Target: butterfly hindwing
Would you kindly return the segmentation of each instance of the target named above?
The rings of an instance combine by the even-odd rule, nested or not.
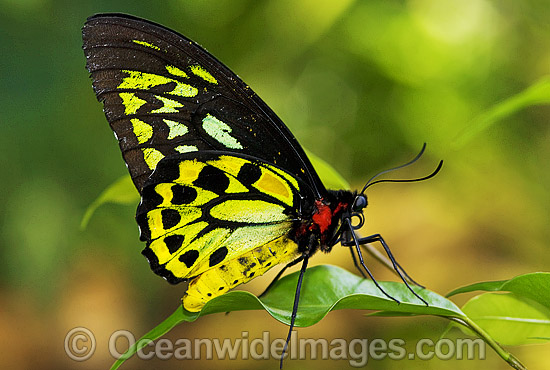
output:
[[[291,249],[297,253],[296,244],[287,237],[297,217],[301,187],[298,181],[284,170],[253,157],[226,152],[203,151],[194,153],[186,153],[162,159],[143,188],[142,200],[137,212],[137,219],[141,232],[141,238],[148,243],[143,253],[148,259],[154,271],[173,283],[192,278],[212,269],[219,268],[216,274],[226,276],[242,275],[244,269],[254,272],[281,262],[275,255],[269,256],[270,244],[277,251]],[[227,264],[238,264],[240,268],[227,269]],[[232,273],[223,273],[224,267]],[[238,284],[244,282],[245,274]]]
[[[299,255],[295,242],[284,235],[265,244],[255,248],[245,253],[214,268],[208,270],[190,281],[188,288],[183,298],[183,305],[189,311],[195,312],[200,310],[206,302],[215,297],[223,294],[236,286],[247,282],[258,276],[263,274],[275,265],[295,260]]]
[[[96,95],[104,104],[105,113],[118,139],[123,155],[135,184],[140,192],[145,182],[162,158],[187,152],[207,150],[217,150],[248,154],[283,168],[293,176],[300,179],[314,190],[317,195],[325,191],[323,186],[303,150],[288,129],[264,102],[232,72],[197,44],[177,33],[154,23],[123,15],[103,15],[89,18],[83,29],[84,48]]]

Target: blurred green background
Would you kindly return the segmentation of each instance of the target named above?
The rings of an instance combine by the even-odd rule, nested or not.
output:
[[[442,172],[433,180],[415,184],[378,185],[368,190],[370,204],[364,234],[382,233],[407,271],[430,289],[443,294],[459,286],[479,281],[507,279],[522,273],[550,270],[550,175],[550,98],[550,2],[546,0],[421,0],[399,1],[256,0],[148,1],[94,1],[0,0],[1,136],[0,255],[4,264],[0,271],[0,326],[3,369],[105,369],[114,361],[107,351],[110,334],[124,328],[139,337],[176,309],[185,286],[171,286],[152,273],[142,255],[134,215],[135,207],[108,205],[99,209],[84,232],[78,226],[86,208],[108,184],[127,172],[115,140],[93,93],[81,47],[81,28],[87,16],[101,12],[125,12],[159,22],[196,40],[243,78],[280,115],[303,145],[332,164],[357,188],[373,174],[412,158],[426,141],[428,150],[421,162],[392,175],[406,178],[428,174],[440,158],[446,160]],[[366,318],[362,311],[336,311],[315,326],[298,331],[303,338],[404,338],[411,350],[419,338],[437,339],[448,323],[438,318]],[[262,330],[269,330],[272,338],[285,338],[287,328],[263,312],[236,312],[229,315],[213,315],[175,329],[168,338],[233,338],[248,330],[250,338],[261,338]],[[487,348],[487,360],[369,361],[366,368],[387,369],[508,369],[507,365]],[[133,358],[123,368],[199,369],[277,367],[277,361],[146,361]],[[77,325],[91,329],[97,338],[97,351],[89,361],[73,362],[63,351],[64,334]],[[529,368],[546,368],[550,363],[547,345],[510,348]],[[348,361],[286,360],[285,369],[349,367]],[[329,255],[318,256],[311,262],[336,264],[353,270],[348,251],[338,247]],[[271,275],[254,280],[246,287],[257,294],[270,281]],[[393,275],[375,262],[369,264],[379,279],[394,279]],[[469,296],[457,296],[454,301],[462,305]]]

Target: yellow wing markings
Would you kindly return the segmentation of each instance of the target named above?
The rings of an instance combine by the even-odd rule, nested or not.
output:
[[[293,226],[293,217],[288,211],[293,205],[298,189],[290,179],[291,175],[263,162],[238,156],[223,154],[204,159],[200,157],[173,162],[174,173],[168,181],[154,184],[154,192],[161,197],[146,212],[145,221],[149,230],[149,242],[147,247],[157,259],[155,270],[172,280],[195,278],[211,287],[219,285],[216,276],[227,277],[221,266],[240,266],[231,277],[240,276],[238,284],[228,280],[219,287],[226,291],[248,279],[248,274],[262,274],[272,265],[279,263],[285,258],[264,255],[272,249],[260,249],[267,245],[297,253],[296,245],[286,237]],[[230,181],[221,196],[217,190],[211,191],[193,183],[202,184],[205,176],[200,174],[210,166],[219,169]],[[256,198],[244,197],[238,193],[249,193]],[[190,288],[191,295],[200,294]],[[272,201],[260,195],[272,196]],[[205,296],[198,299],[204,304]]]
[[[125,108],[125,113],[126,115],[130,115],[135,114],[140,107],[147,103],[148,102],[136,96],[135,93],[129,92],[120,92],[119,95]]]
[[[277,167],[266,164],[266,167],[270,169],[272,171],[277,173],[278,174],[288,182],[296,189],[299,189],[299,185],[295,177],[278,168]]]
[[[191,72],[197,76],[210,83],[218,85],[218,81],[205,69],[202,66],[198,65],[191,65],[190,68]]]
[[[292,176],[277,168],[267,164],[256,164],[261,170],[261,176],[256,182],[250,185],[264,193],[274,197],[275,198],[290,206],[293,206],[293,192],[292,188],[299,190],[299,186],[297,182]],[[219,159],[207,161],[208,164],[221,170],[234,177],[237,177],[243,165],[252,162],[244,158],[233,156],[222,155]]]
[[[264,167],[261,172],[261,176],[259,180],[254,183],[253,186],[265,193],[270,195],[288,205],[292,207],[293,201],[293,195],[292,190],[287,182],[277,174],[271,170],[272,168],[268,169]]]
[[[160,183],[155,186],[155,192],[162,197],[162,202],[157,206],[158,207],[148,212],[152,212],[158,209],[173,208],[178,210],[182,207],[201,207],[208,202],[218,197],[218,195],[210,191],[202,189],[192,185],[190,182],[182,181],[177,181],[174,183]],[[194,191],[195,195],[192,200],[190,199],[184,204],[179,205],[173,201],[175,197],[174,190],[175,183],[177,185],[185,185],[188,191]]]
[[[140,71],[128,70],[121,70],[128,75],[123,78],[121,83],[116,87],[119,89],[125,89],[148,90],[154,87],[169,84],[175,84],[174,88],[166,93],[184,97],[195,97],[198,93],[198,89],[195,87],[175,79],[160,75]],[[171,70],[172,72],[179,73],[177,68]],[[183,71],[179,70],[179,71],[184,73]]]
[[[192,184],[198,177],[203,168],[208,164],[194,159],[192,160],[186,160],[179,163],[179,177],[175,181],[176,183],[185,184]]]
[[[206,264],[208,266],[206,255],[207,256],[219,248],[231,233],[231,230],[224,228],[216,228],[201,236],[195,238],[187,245],[179,250],[166,264],[165,268],[173,273],[178,278],[188,278],[194,275],[202,273],[201,268]],[[194,250],[198,251],[199,260],[189,267],[178,258],[189,250]]]
[[[169,73],[173,75],[185,78],[189,78],[189,76],[182,70],[174,66],[170,65],[166,65],[166,68]]]
[[[149,43],[145,41],[137,40],[133,39],[135,40],[130,40],[133,42],[140,45],[148,47],[152,49],[154,49],[160,51],[160,48],[157,46],[153,44]]]
[[[223,155],[218,158],[220,159],[206,161],[208,164],[221,170],[233,176],[233,177],[237,177],[240,170],[245,163],[250,163],[250,161],[246,159],[240,157]]]
[[[142,144],[148,141],[153,135],[153,127],[149,124],[141,120],[133,117],[130,121],[132,125],[134,133],[138,141],[138,143]]]
[[[229,125],[212,115],[208,113],[202,121],[202,127],[206,133],[221,144],[228,148],[233,149],[243,149],[242,145],[235,137],[231,136],[232,129]]]
[[[184,107],[184,105],[178,101],[161,96],[158,95],[154,95],[156,99],[160,100],[163,104],[163,106],[154,110],[151,111],[151,113],[177,113],[179,112],[178,108]]]
[[[186,252],[190,248],[180,248],[174,252],[170,250],[169,245],[165,239],[175,236],[182,236],[182,244],[183,246],[186,240],[193,240],[204,228],[208,226],[208,222],[197,222],[178,229],[174,232],[168,233],[164,233],[163,237],[154,240],[149,244],[147,248],[151,249],[157,258],[160,265],[164,265]],[[180,272],[178,274],[173,270],[175,267],[173,263],[170,267],[172,267],[171,272],[177,277],[185,278],[186,276]],[[167,265],[165,268],[170,269]]]
[[[283,214],[285,210],[281,205],[260,200],[226,200],[214,206],[210,211],[210,215],[215,218],[220,220],[253,224],[264,223],[270,223],[284,221],[288,219],[288,215]]]
[[[199,233],[209,226],[207,222],[201,221],[184,226],[153,241],[148,246],[156,256],[159,264],[172,273],[176,278],[183,279],[197,276],[215,267],[210,264],[210,255],[223,248],[226,250],[226,256],[220,263],[225,264],[255,248],[257,248],[285,235],[289,230],[291,226],[290,222],[273,225],[263,225],[242,227],[232,231],[227,228],[219,227],[199,237]],[[189,266],[184,263],[181,257],[192,251],[196,251],[197,258]],[[172,236],[180,236],[181,245],[179,249],[175,251],[170,249],[170,242]]]
[[[189,152],[198,151],[198,149],[196,146],[190,145],[180,145],[176,147],[173,149],[180,153],[185,153]]]
[[[211,244],[200,247],[200,240],[193,244],[189,247],[199,249],[199,257],[191,269],[188,270],[186,277],[192,277],[197,276],[217,266],[225,264],[230,261],[243,255],[254,249],[267,244],[283,236],[287,233],[291,226],[290,222],[282,222],[282,223],[271,225],[258,225],[241,227],[227,233],[223,240],[218,240],[218,244]],[[223,247],[228,251],[224,259],[212,266],[210,264],[210,255]],[[225,228],[219,228],[225,230]]]
[[[159,162],[164,158],[164,156],[161,152],[156,149],[152,148],[142,148],[142,151],[144,156],[144,160],[149,168],[152,170],[154,170]]]
[[[188,311],[195,312],[200,311],[205,304],[212,299],[225,293],[229,290],[239,285],[247,282],[258,276],[262,275],[274,266],[281,263],[289,262],[299,256],[296,244],[285,236],[281,236],[273,240],[252,250],[211,269],[206,271],[192,280],[189,285],[188,289],[183,298],[183,305]]]
[[[275,224],[243,226],[233,230],[223,227],[217,227],[201,236],[197,236],[213,223],[200,220],[201,213],[201,208],[187,207],[183,213],[181,222],[168,230],[164,229],[161,211],[147,214],[152,240],[148,247],[156,255],[159,264],[169,271],[177,278],[183,279],[199,275],[216,266],[211,264],[210,256],[221,248],[226,248],[226,254],[220,263],[224,263],[252,250],[268,243],[286,234],[292,226],[291,222],[287,220]],[[190,251],[196,251],[198,257],[188,266],[179,258]],[[170,244],[175,234],[181,236],[177,251]],[[161,231],[155,231],[153,227],[158,227]],[[184,223],[190,220],[190,224]]]
[[[234,177],[232,176],[228,176],[229,180],[229,184],[225,192],[228,193],[234,194],[235,193],[245,193],[249,191],[247,187],[245,186]]]
[[[168,139],[170,140],[180,136],[183,136],[189,132],[189,130],[187,126],[179,122],[171,120],[165,119],[163,119],[163,122],[168,126],[169,130],[169,134],[167,138]]]
[[[172,233],[182,234],[186,232],[186,227],[195,221],[199,219],[202,215],[200,208],[194,207],[179,207],[177,210],[180,216],[179,222],[171,227],[166,228],[165,223],[163,221],[163,216],[162,212],[165,209],[156,209],[148,213],[147,217],[147,221],[151,231],[151,239],[156,240]]]

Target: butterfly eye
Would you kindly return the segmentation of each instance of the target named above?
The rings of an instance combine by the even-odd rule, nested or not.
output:
[[[356,196],[356,197],[353,204],[352,209],[355,212],[361,211],[363,209],[367,206],[367,200],[365,196],[361,194],[361,195]]]

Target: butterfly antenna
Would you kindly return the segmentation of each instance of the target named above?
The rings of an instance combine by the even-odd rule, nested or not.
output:
[[[408,166],[416,162],[422,156],[424,152],[426,147],[426,143],[424,143],[419,153],[413,159],[406,163],[390,169],[384,170],[376,174],[368,180],[364,187],[360,193],[360,194],[364,194],[367,188],[375,183],[382,182],[389,182],[385,180],[373,181],[378,177],[389,172],[403,168]],[[408,182],[421,181],[418,179],[413,180],[405,180],[393,181],[396,182]],[[426,178],[431,177],[435,175],[435,172],[434,174]],[[436,173],[440,170],[438,169]]]
[[[427,180],[435,176],[441,169],[443,164],[443,160],[441,160],[435,170],[430,174],[426,176],[418,178],[412,179],[383,179],[374,181],[369,184],[365,186],[364,191],[369,187],[375,184],[380,183],[387,182],[402,183],[406,183],[417,182]]]

